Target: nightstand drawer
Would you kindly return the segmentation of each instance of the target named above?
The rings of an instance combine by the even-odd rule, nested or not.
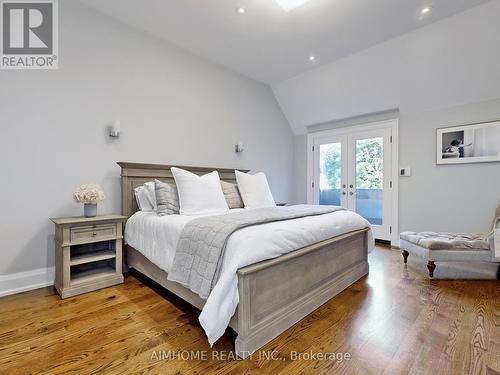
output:
[[[70,229],[71,237],[71,243],[91,241],[97,241],[103,239],[108,239],[116,236],[116,225],[114,224],[112,225],[103,225],[89,226],[75,227]]]

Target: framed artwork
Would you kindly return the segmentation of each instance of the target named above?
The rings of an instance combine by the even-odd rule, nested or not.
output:
[[[472,163],[491,162],[500,161],[500,121],[489,122],[437,129],[437,139],[436,143],[437,149],[437,164],[453,164]]]

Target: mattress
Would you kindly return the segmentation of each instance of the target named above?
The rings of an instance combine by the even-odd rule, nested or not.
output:
[[[370,227],[369,223],[359,215],[350,211],[338,211],[332,213],[246,227],[232,234],[228,242],[220,276],[207,300],[199,318],[211,345],[223,334],[239,302],[237,272],[239,268],[265,260],[274,258],[306,246],[353,231]],[[125,230],[125,239],[128,244],[140,252],[154,264],[168,273],[172,266],[176,247],[183,228],[189,221],[201,216],[172,215],[160,216],[153,212],[136,212],[127,222]],[[369,252],[373,248],[374,240],[370,230],[369,237]]]

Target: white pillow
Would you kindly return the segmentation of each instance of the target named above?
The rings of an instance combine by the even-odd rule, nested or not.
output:
[[[147,199],[149,200],[150,204],[152,207],[152,211],[157,211],[157,205],[155,187],[155,183],[154,181],[150,181],[143,184],[143,185],[147,191]]]
[[[143,185],[138,187],[134,189],[136,200],[139,210],[144,211],[153,211],[153,206],[152,206],[148,197],[148,192],[145,186]]]
[[[246,208],[253,208],[272,207],[276,206],[274,199],[270,190],[266,176],[264,173],[260,172],[256,174],[252,175],[238,171],[235,172],[239,190]]]
[[[223,213],[229,211],[222,189],[218,172],[214,171],[208,174],[201,176],[179,168],[172,167],[171,170],[177,186],[180,206],[180,214],[186,215],[201,214],[212,214]]]

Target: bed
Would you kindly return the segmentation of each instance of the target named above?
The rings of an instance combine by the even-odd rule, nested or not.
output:
[[[337,235],[303,246],[296,250],[268,259],[246,265],[236,270],[237,296],[237,307],[228,324],[237,334],[235,345],[235,353],[241,358],[247,357],[320,306],[368,273],[367,255],[372,242],[369,226],[358,223],[336,231]],[[202,311],[200,318],[203,328],[207,331],[201,318],[208,306],[211,296],[205,300],[178,283],[168,280],[167,261],[160,262],[143,249],[136,249],[126,242],[125,247],[125,266],[134,269],[148,277]],[[130,218],[129,227],[136,222],[156,221],[154,217],[140,218],[142,213],[135,215],[138,209],[134,194],[134,189],[146,182],[156,179],[166,182],[173,182],[173,177],[169,165],[131,163],[119,162],[121,168],[122,190],[122,214]],[[184,169],[200,175],[217,170],[222,181],[236,183],[234,170],[230,169],[180,166]],[[145,242],[132,241],[138,248]],[[180,219],[170,218],[171,225]],[[237,237],[238,231],[229,238]]]

